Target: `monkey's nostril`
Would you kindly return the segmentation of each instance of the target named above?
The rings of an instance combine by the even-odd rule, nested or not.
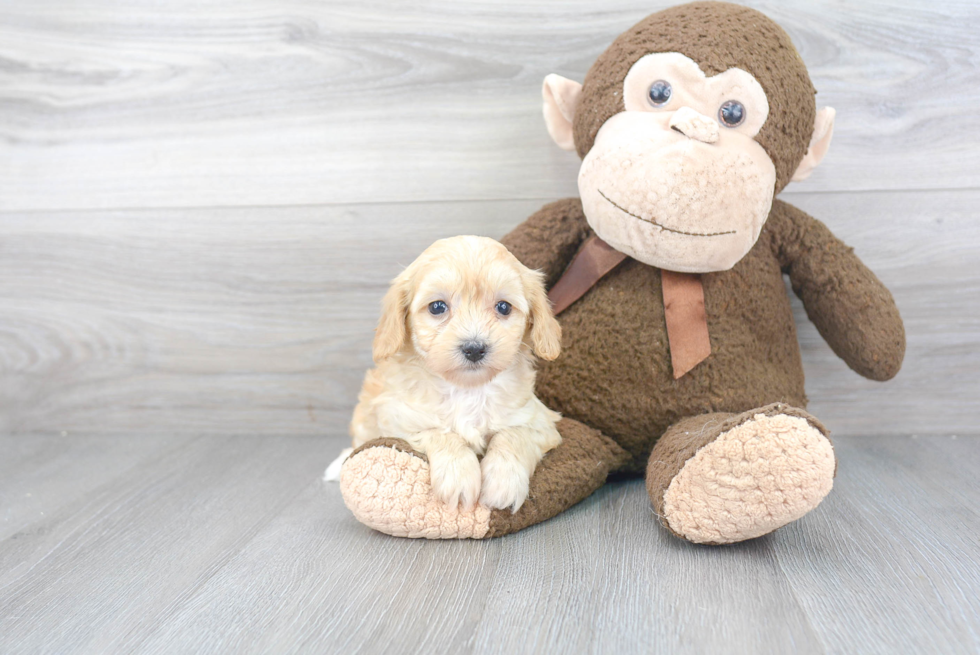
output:
[[[460,349],[466,358],[468,360],[475,363],[483,359],[486,354],[488,348],[487,343],[471,341],[463,344]]]
[[[673,113],[668,123],[669,127],[688,138],[710,144],[718,142],[718,123],[711,119],[688,107],[682,107]]]

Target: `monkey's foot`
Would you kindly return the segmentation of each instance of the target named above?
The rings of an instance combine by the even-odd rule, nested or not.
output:
[[[803,516],[818,505],[831,489],[836,468],[834,451],[826,430],[816,419],[802,410],[781,404],[775,404],[738,415],[712,414],[685,419],[672,426],[657,443],[650,457],[647,473],[647,487],[662,523],[675,535],[696,543],[717,544],[732,543],[764,535]]]
[[[405,441],[394,439],[379,439],[360,446],[343,464],[340,475],[340,485],[345,503],[359,521],[378,531],[395,536],[432,539],[487,538],[512,533],[550,518],[585,498],[605,483],[608,473],[622,466],[630,457],[625,451],[599,432],[570,419],[562,419],[557,426],[563,442],[546,454],[531,476],[527,500],[516,513],[499,509],[491,510],[479,504],[472,510],[449,506],[434,496],[429,479],[429,464],[425,455],[414,451]]]
[[[425,455],[414,451],[405,441],[394,439],[379,439],[360,446],[343,464],[340,479],[341,491],[346,505],[360,522],[376,530],[393,536],[430,539],[483,538],[489,532],[491,511],[479,504],[472,510],[449,506],[435,497],[430,484],[429,464]]]

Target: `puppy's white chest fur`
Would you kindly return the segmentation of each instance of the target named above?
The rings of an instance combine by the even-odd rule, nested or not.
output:
[[[474,451],[482,453],[485,449],[487,440],[500,426],[495,424],[501,415],[501,390],[493,382],[474,388],[464,388],[451,385],[447,385],[445,400],[442,407],[443,426],[462,437]]]
[[[352,428],[355,446],[381,436],[400,438],[414,444],[414,435],[429,430],[456,434],[475,452],[483,454],[491,437],[501,430],[509,427],[536,424],[542,409],[550,416],[533,394],[534,371],[529,359],[522,357],[516,365],[502,372],[485,384],[472,387],[459,386],[431,374],[413,362],[385,362],[377,370],[369,372]]]

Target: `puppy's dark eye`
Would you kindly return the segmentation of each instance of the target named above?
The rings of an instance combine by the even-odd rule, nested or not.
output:
[[[651,85],[648,92],[648,96],[651,104],[658,107],[667,103],[671,97],[672,89],[670,84],[664,80],[658,80]]]
[[[510,315],[512,307],[509,302],[504,301],[500,301],[496,304],[495,308],[498,313],[504,316]]]
[[[719,111],[719,117],[722,123],[729,127],[736,127],[744,121],[746,112],[744,107],[739,101],[727,101],[721,107]]]
[[[448,307],[446,303],[442,300],[431,302],[428,306],[429,313],[433,315],[438,315],[442,314],[447,311]]]

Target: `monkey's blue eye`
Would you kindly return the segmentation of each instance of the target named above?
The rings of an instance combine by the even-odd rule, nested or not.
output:
[[[671,96],[671,85],[664,80],[658,80],[651,85],[648,93],[651,104],[655,106],[661,106],[667,103]]]
[[[744,121],[746,112],[744,107],[739,101],[727,101],[721,107],[719,111],[719,117],[722,123],[729,127],[736,127]]]
[[[497,312],[504,316],[510,315],[512,306],[506,301],[501,301],[496,304],[495,308]]]
[[[433,315],[438,315],[442,314],[447,311],[448,307],[444,301],[433,301],[428,306],[429,313]]]

